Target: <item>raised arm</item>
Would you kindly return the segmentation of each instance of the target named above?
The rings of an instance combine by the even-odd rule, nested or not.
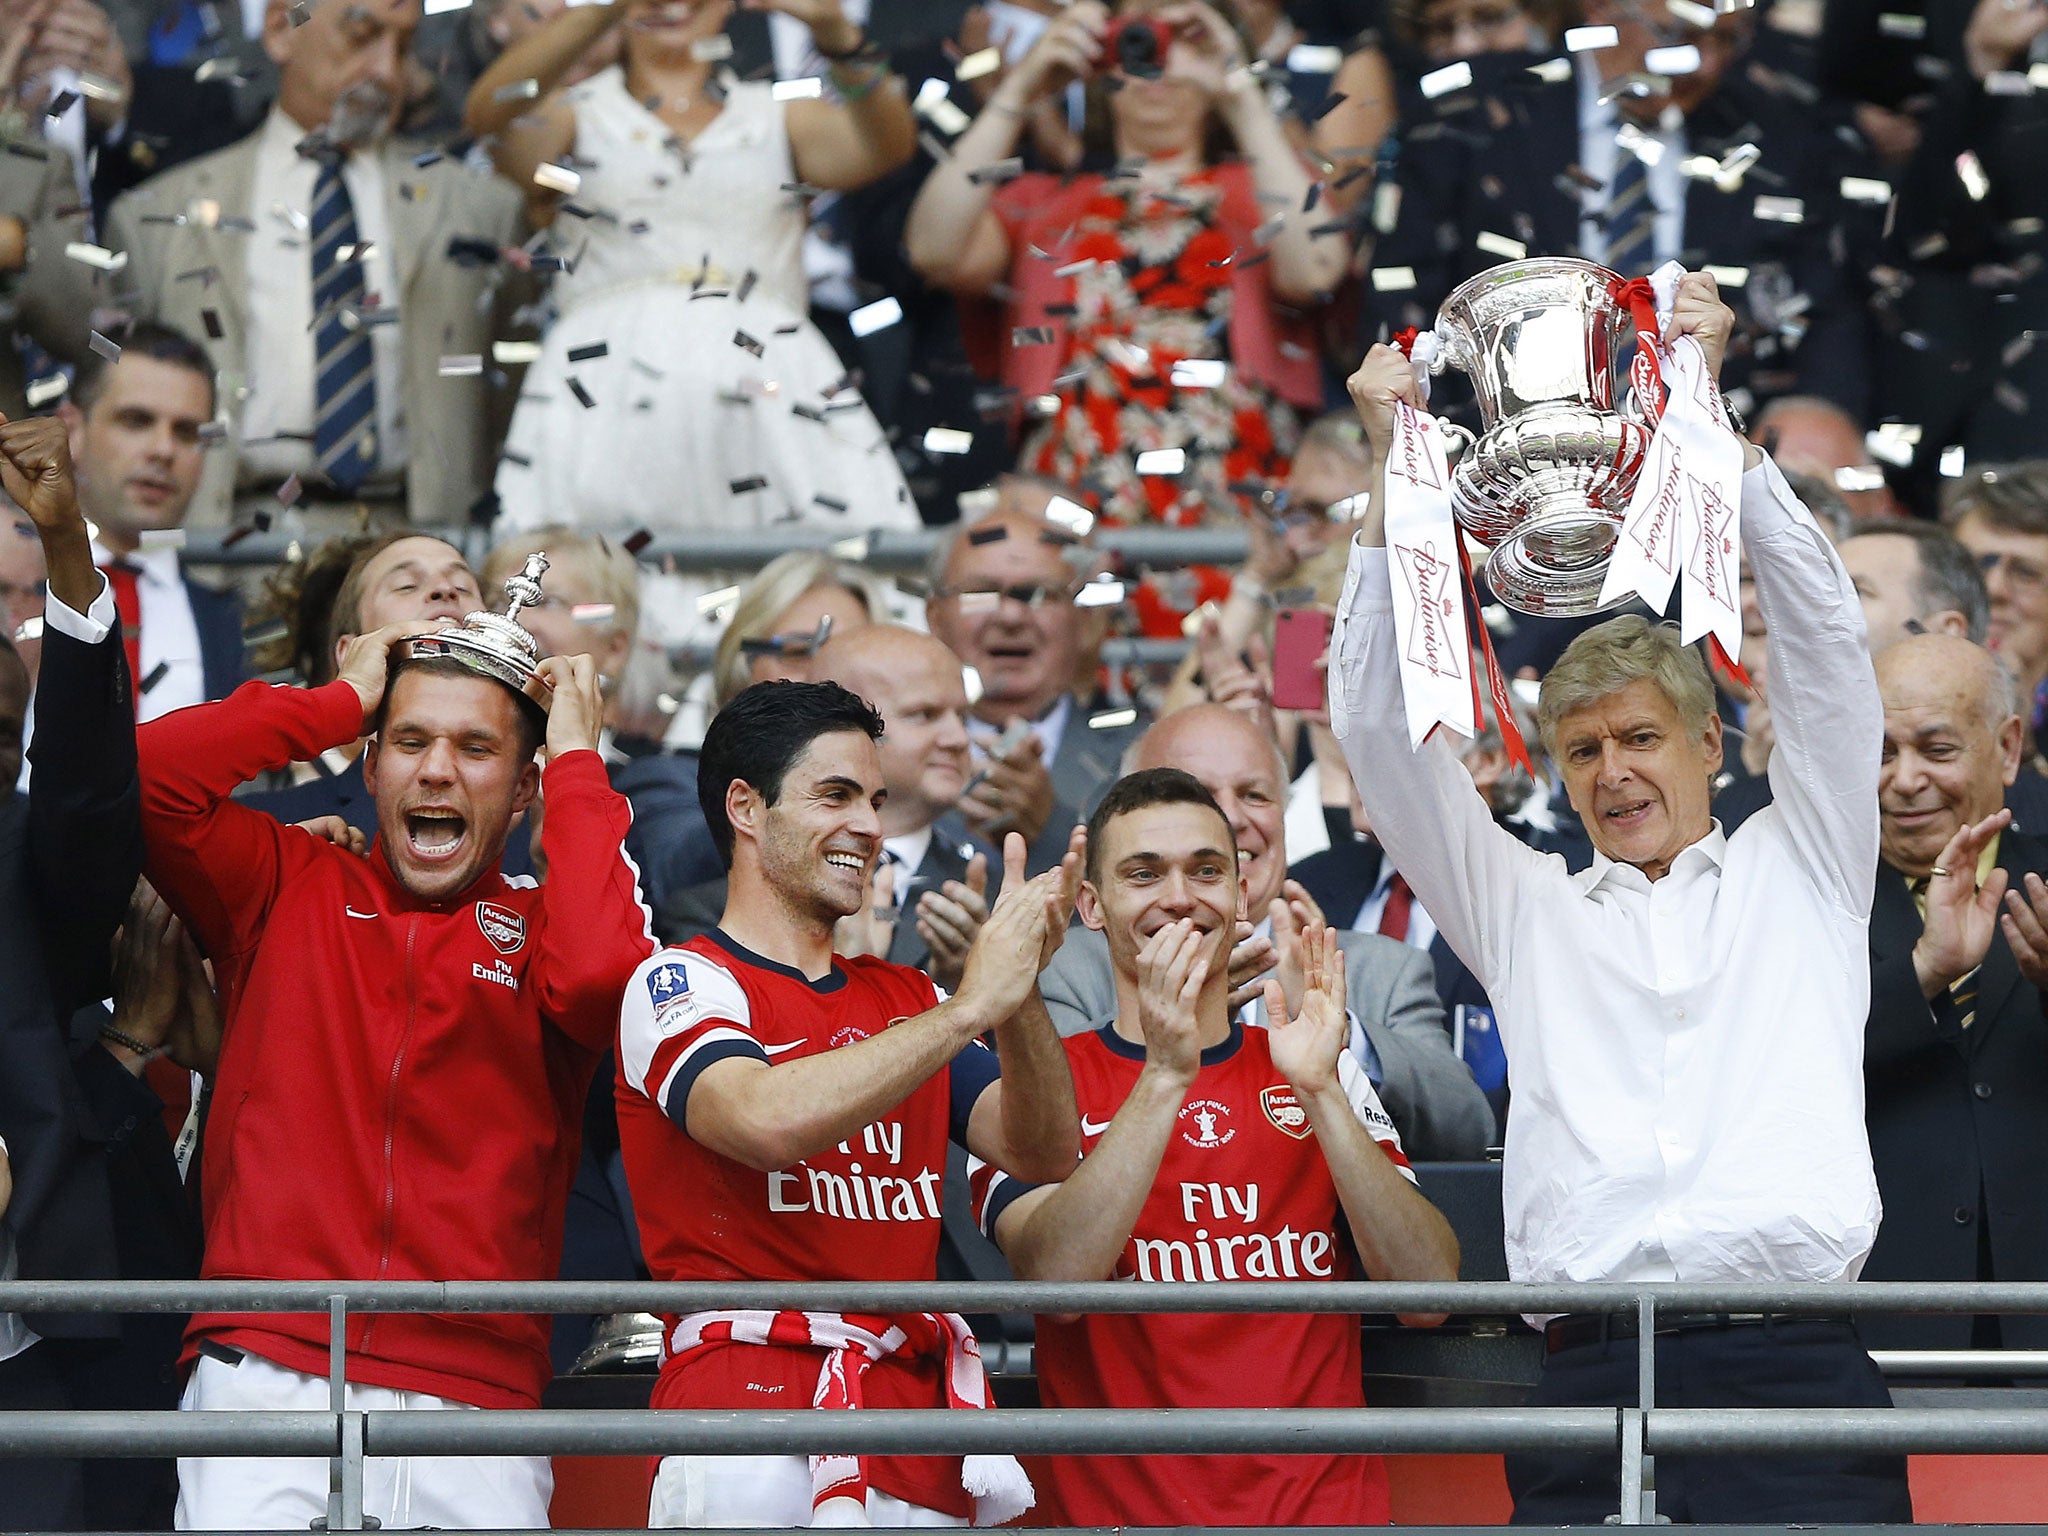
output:
[[[649,922],[623,843],[632,817],[626,801],[611,787],[597,745],[604,708],[594,656],[547,658],[541,669],[554,685],[547,725],[548,764],[543,781],[548,801],[541,834],[548,870],[539,947],[538,997],[550,1022],[597,1052],[611,1043],[621,994],[632,971],[655,949]]]
[[[798,177],[807,184],[831,190],[853,190],[866,186],[907,162],[916,151],[916,125],[900,80],[891,73],[887,60],[845,14],[839,0],[764,0],[763,8],[781,10],[807,25],[819,51],[829,60],[827,75],[842,101],[800,100],[788,104],[786,121]]]
[[[983,175],[990,167],[1016,154],[1020,136],[1036,106],[1090,73],[1108,25],[1108,12],[1099,0],[1076,0],[1057,17],[1022,61],[1007,73],[969,129],[953,144],[952,153],[932,170],[913,205],[904,230],[905,249],[914,268],[929,283],[973,296],[983,294],[1008,274],[1011,262],[1010,240],[990,207],[1000,179]]]
[[[1490,992],[1497,990],[1521,883],[1550,862],[1499,826],[1451,748],[1436,736],[1410,751],[1399,671],[1388,558],[1384,543],[1385,470],[1396,402],[1418,403],[1413,370],[1398,348],[1375,346],[1348,384],[1374,450],[1375,468],[1370,500],[1356,536],[1329,651],[1330,718],[1375,834],[1451,946]]]
[[[1207,939],[1185,918],[1157,931],[1138,954],[1140,1024],[1146,1041],[1146,1060],[1134,1085],[1096,1145],[1060,1185],[1020,1191],[995,1179],[988,1190],[984,1226],[1022,1280],[1099,1280],[1111,1277],[1150,1195],[1180,1113],[1201,1066],[1196,1006],[1207,975],[1207,961],[1199,954]]]
[[[631,1044],[638,1015],[652,1000],[636,982],[627,988],[622,1047],[628,1054],[628,1080],[643,1088],[688,1135],[710,1149],[759,1171],[777,1171],[835,1144],[888,1113],[978,1037],[1012,1020],[1034,988],[1035,972],[1016,961],[1020,954],[1036,955],[1044,943],[1048,876],[1003,893],[968,957],[960,992],[921,1014],[854,1044],[774,1066],[744,1027],[686,1030],[634,1057]],[[665,963],[658,954],[642,971]],[[744,1019],[723,1022],[745,1027]]]
[[[464,128],[487,142],[495,169],[520,189],[527,201],[529,218],[537,225],[551,223],[556,200],[554,193],[534,185],[533,174],[542,164],[559,161],[575,145],[575,113],[557,87],[601,35],[621,21],[633,8],[629,2],[566,7],[530,35],[503,51],[475,83],[465,101]]]

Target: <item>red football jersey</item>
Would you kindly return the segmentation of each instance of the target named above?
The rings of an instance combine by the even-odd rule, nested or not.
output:
[[[996,1074],[994,1053],[977,1044],[855,1137],[786,1169],[764,1174],[701,1146],[682,1129],[689,1089],[706,1066],[734,1055],[778,1064],[849,1045],[935,1006],[938,995],[926,974],[871,957],[838,958],[831,976],[814,983],[794,968],[763,959],[716,932],[655,953],[628,982],[621,1011],[617,1091],[621,1147],[646,1263],[656,1280],[925,1280],[934,1279],[950,1126]],[[757,1344],[707,1345],[665,1365],[652,1402],[657,1407],[808,1409],[825,1354],[812,1348]],[[958,1458],[870,1457],[871,1484],[919,1505],[965,1516],[973,1509],[961,1487]],[[892,1356],[869,1367],[863,1387],[868,1407],[945,1407],[946,1397],[936,1365]]]
[[[1341,1280],[1354,1278],[1337,1191],[1305,1111],[1271,1060],[1267,1031],[1233,1025],[1230,1039],[1206,1052],[1148,1199],[1115,1269],[1115,1278],[1140,1280]],[[1038,1319],[1036,1359],[1040,1399],[1047,1407],[1363,1407],[1358,1319],[1350,1315],[1157,1314]],[[1074,1526],[1330,1525],[1386,1523],[1390,1517],[1385,1467],[1374,1455],[1075,1457],[1036,1458],[1029,1464],[1041,1498],[1034,1518]],[[1108,1028],[1066,1040],[1086,1151],[1101,1137],[1138,1078],[1145,1051]],[[1395,1130],[1367,1079],[1346,1053],[1341,1077],[1353,1110],[1386,1154],[1413,1180]],[[976,1165],[977,1217],[991,1237],[1000,1211],[1031,1186]]]

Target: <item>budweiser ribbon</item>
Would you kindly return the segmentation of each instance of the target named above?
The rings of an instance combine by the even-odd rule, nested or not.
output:
[[[1433,419],[1402,401],[1397,406],[1385,477],[1385,530],[1400,671],[1411,748],[1418,748],[1439,723],[1470,737],[1479,729],[1476,684],[1472,676],[1466,592],[1460,581],[1462,539],[1452,514],[1445,434]]]
[[[1518,724],[1510,693],[1482,617],[1480,628],[1480,649],[1487,678],[1487,682],[1504,747],[1512,762],[1520,766],[1534,778],[1537,774]],[[1464,587],[1475,613],[1481,611],[1468,552],[1460,540],[1459,555]],[[1476,676],[1473,685],[1473,703],[1475,718],[1483,726]]]
[[[1637,343],[1630,369],[1631,385],[1638,410],[1646,426],[1654,430],[1659,422],[1664,396],[1661,365],[1663,354],[1657,281],[1665,275],[1662,269],[1653,278],[1637,278],[1610,284],[1609,293],[1616,304],[1628,312],[1636,329]],[[1669,302],[1660,305],[1668,314]]]

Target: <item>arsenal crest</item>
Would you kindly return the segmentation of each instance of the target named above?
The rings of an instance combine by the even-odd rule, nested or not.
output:
[[[1262,1090],[1260,1099],[1265,1115],[1274,1127],[1290,1137],[1299,1140],[1307,1139],[1312,1130],[1308,1116],[1292,1089],[1283,1085],[1273,1085]]]
[[[524,918],[516,911],[494,902],[480,901],[476,905],[476,915],[479,928],[485,938],[500,954],[511,955],[523,947],[526,935]]]

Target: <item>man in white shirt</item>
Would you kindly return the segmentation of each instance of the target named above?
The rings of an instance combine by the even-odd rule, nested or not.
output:
[[[79,370],[70,397],[59,410],[68,430],[81,503],[96,532],[95,562],[108,570],[130,651],[139,721],[149,721],[178,708],[223,697],[244,679],[241,605],[235,596],[186,580],[178,556],[179,531],[201,479],[206,453],[204,430],[215,412],[213,365],[199,344],[166,326],[142,321],[126,332],[115,360],[94,353]]]
[[[1867,934],[1878,848],[1876,797],[1883,720],[1856,593],[1827,540],[1760,450],[1746,444],[1740,527],[1767,625],[1778,749],[1770,766],[1776,804],[1727,837],[1711,818],[1710,781],[1721,765],[1721,729],[1706,668],[1668,629],[1623,616],[1580,635],[1543,683],[1538,726],[1597,849],[1591,868],[1576,876],[1500,828],[1443,741],[1408,749],[1378,484],[1353,560],[1331,647],[1331,717],[1377,834],[1449,941],[1490,993],[1509,1059],[1511,1094],[1503,1189],[1509,1274],[1520,1281],[1840,1281],[1859,1274],[1881,1215],[1863,1119],[1863,1029],[1869,994]],[[1846,1320],[1659,1314],[1657,1402],[1665,1406],[1889,1406],[1885,1385]],[[1703,1522],[1910,1521],[1902,1457],[1658,1458],[1656,1500],[1672,1519]],[[1637,1367],[1633,1314],[1551,1318],[1536,1403],[1634,1405]],[[1508,1473],[1523,1523],[1597,1523],[1618,1513],[1618,1470],[1612,1457],[1509,1456]],[[1415,375],[1397,350],[1378,347],[1350,383],[1383,464],[1398,400],[1415,401]],[[1694,335],[1716,375],[1734,322],[1709,275],[1684,278],[1668,335]]]

